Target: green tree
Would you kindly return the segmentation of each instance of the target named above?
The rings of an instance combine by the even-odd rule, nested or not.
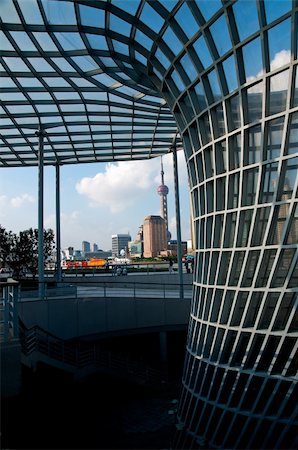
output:
[[[0,263],[1,267],[10,267],[11,256],[14,251],[16,240],[16,235],[10,231],[8,232],[5,228],[0,225]]]
[[[38,230],[30,228],[29,230],[21,231],[18,236],[10,231],[8,233],[4,228],[0,226],[0,257],[1,265],[12,269],[15,277],[19,278],[22,271],[27,270],[31,272],[34,278],[36,277],[38,270]],[[45,263],[52,254],[54,247],[54,235],[53,230],[49,229],[44,231],[44,259]]]

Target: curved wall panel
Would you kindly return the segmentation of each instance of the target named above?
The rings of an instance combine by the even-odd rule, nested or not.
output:
[[[296,367],[297,357],[297,253],[298,219],[297,190],[298,147],[297,78],[297,13],[290,2],[238,2],[221,9],[203,25],[199,34],[187,42],[184,50],[167,71],[162,82],[162,91],[177,121],[184,146],[190,180],[196,245],[196,264],[194,280],[194,293],[189,326],[182,392],[179,404],[175,448],[283,448],[297,448],[297,404]],[[189,21],[183,32],[192,36],[192,16],[198,22],[203,21],[199,10],[200,2],[187,2],[179,23]]]

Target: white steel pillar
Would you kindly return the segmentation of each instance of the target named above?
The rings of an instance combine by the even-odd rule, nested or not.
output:
[[[179,189],[178,176],[177,152],[176,146],[176,142],[174,142],[172,147],[173,157],[174,180],[175,196],[176,223],[177,243],[177,251],[178,271],[180,291],[180,298],[184,298],[183,278],[182,265],[182,253],[181,236],[180,213]]]
[[[44,298],[45,289],[44,282],[44,222],[43,218],[44,208],[44,161],[43,149],[45,132],[40,125],[38,132],[37,130],[36,134],[39,138],[38,161],[38,286],[39,298]]]

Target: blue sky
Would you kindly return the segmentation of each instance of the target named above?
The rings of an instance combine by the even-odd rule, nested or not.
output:
[[[160,215],[160,198],[156,191],[160,183],[160,158],[155,158],[151,160],[103,164],[90,164],[68,165],[62,166],[60,170],[61,197],[61,244],[62,248],[73,246],[77,249],[81,249],[81,244],[83,240],[98,244],[100,248],[107,250],[111,248],[111,238],[112,234],[129,232],[134,239],[146,215],[153,214]],[[8,230],[16,232],[32,227],[37,227],[38,219],[38,167],[25,167],[23,168],[5,168],[1,170],[0,189],[0,223]],[[179,185],[182,239],[186,240],[190,239],[190,221],[189,192],[184,154],[181,150],[178,155]],[[55,229],[55,167],[46,167],[44,173],[44,227]],[[172,234],[172,239],[176,239],[175,205],[173,175],[172,155],[165,155],[163,159],[165,184],[169,187],[168,206],[169,228]]]

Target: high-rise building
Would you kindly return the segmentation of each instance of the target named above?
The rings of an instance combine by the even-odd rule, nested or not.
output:
[[[98,245],[95,243],[94,242],[92,248],[93,246],[93,250],[91,251],[96,252],[98,251]]]
[[[165,221],[162,217],[153,215],[149,215],[145,217],[143,227],[143,254],[145,258],[149,258],[158,256],[161,251],[167,249],[167,240],[166,225]]]
[[[171,233],[169,232],[168,225],[168,213],[167,200],[167,196],[169,191],[168,187],[164,184],[164,174],[162,158],[161,156],[161,185],[157,187],[157,192],[160,196],[160,215],[164,220],[166,225],[167,237],[168,242],[171,238]]]
[[[128,242],[132,240],[130,234],[115,234],[113,235],[112,236],[112,256],[115,257],[119,257],[121,253],[120,254],[121,250],[125,250],[125,254],[128,254]]]
[[[84,254],[91,251],[91,249],[90,242],[87,241],[83,241],[82,244],[82,253]]]

